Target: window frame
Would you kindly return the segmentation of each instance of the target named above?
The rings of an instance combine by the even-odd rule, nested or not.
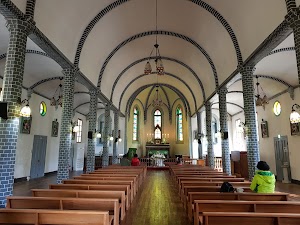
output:
[[[82,143],[82,130],[83,124],[82,119],[78,118],[77,120],[77,124],[79,128],[79,130],[80,131],[76,132],[76,143]]]
[[[176,132],[176,143],[180,144],[184,143],[184,139],[183,126],[183,110],[181,105],[179,105],[176,107],[175,114],[176,130],[175,128]],[[182,140],[180,140],[179,131],[180,133],[179,128],[180,130],[179,125],[179,116],[181,115],[181,128],[182,136]],[[179,114],[178,113],[179,109],[181,112],[181,114]]]
[[[138,106],[134,106],[133,111],[133,115],[132,130],[132,141],[134,142],[138,142],[139,140],[139,130],[140,124],[139,126],[140,120],[140,111]],[[136,132],[135,131],[134,124],[135,126],[135,116],[136,118]],[[134,139],[134,133],[136,133],[136,137],[136,139]],[[135,109],[138,112],[136,113],[135,114]]]
[[[152,114],[153,123],[152,124],[153,128],[154,140],[156,139],[157,140],[162,140],[163,128],[163,113],[162,109],[156,108],[155,108]],[[156,138],[155,135],[155,130],[158,128],[160,131],[160,138]],[[156,126],[155,122],[155,120],[156,122],[155,117],[160,117],[160,126],[158,123]],[[158,110],[160,113],[160,115],[155,115],[155,114]]]

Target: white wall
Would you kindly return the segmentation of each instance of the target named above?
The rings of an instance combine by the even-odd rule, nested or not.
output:
[[[45,164],[45,173],[56,171],[58,167],[58,163],[59,141],[60,131],[57,137],[51,137],[52,122],[56,119],[59,123],[59,127],[61,124],[61,106],[56,111],[54,106],[50,106],[50,101],[36,94],[32,94],[30,101],[30,107],[32,111],[32,119],[31,130],[30,134],[19,133],[17,145],[16,155],[15,172],[15,178],[26,177],[30,175],[31,163],[33,144],[34,135],[40,135],[47,136],[47,144]],[[83,120],[83,124],[82,143],[87,143],[87,128],[85,116],[80,114],[76,113],[73,121],[79,118]],[[47,112],[45,116],[41,116],[39,112],[39,106],[41,101],[45,102],[47,106]],[[22,94],[22,99],[27,98],[27,91],[23,89]]]
[[[247,151],[246,143],[246,139],[245,139],[243,134],[238,132],[236,128],[236,120],[240,119],[241,122],[245,123],[245,117],[244,112],[242,112],[238,114],[234,116],[233,115],[231,122],[229,126],[231,126],[231,131],[230,133],[232,137],[232,146],[231,150],[234,151]]]
[[[298,87],[295,91],[295,98],[293,101],[290,97],[288,93],[282,95],[275,99],[271,100],[264,111],[261,106],[257,108],[258,114],[259,127],[260,147],[260,152],[261,160],[264,160],[268,162],[270,166],[272,171],[276,173],[276,169],[274,147],[274,138],[279,134],[282,136],[287,136],[288,140],[288,144],[289,150],[290,160],[292,179],[300,180],[300,167],[298,161],[300,157],[299,145],[300,147],[300,136],[291,136],[290,127],[289,117],[291,112],[291,108],[294,103],[300,103],[300,91]],[[261,130],[260,126],[262,119],[268,122],[269,134],[269,138],[261,138]],[[282,111],[279,116],[275,116],[272,109],[273,105],[276,100],[280,102],[282,107]]]

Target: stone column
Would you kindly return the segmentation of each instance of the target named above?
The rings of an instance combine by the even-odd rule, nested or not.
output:
[[[94,90],[90,90],[90,99],[89,118],[89,124],[88,131],[94,134],[96,129],[97,115],[97,90],[93,89]],[[93,137],[92,139],[88,139],[87,159],[87,166],[86,170],[87,172],[91,172],[95,170],[95,138]]]
[[[222,158],[223,172],[229,174],[227,175],[231,175],[231,170],[230,153],[229,144],[228,133],[227,114],[227,106],[226,101],[227,103],[226,96],[227,92],[228,92],[226,87],[222,87],[218,92],[219,96],[219,108],[220,124],[220,128],[222,133],[227,133],[227,137],[225,140],[223,136],[221,141],[222,151]]]
[[[25,54],[27,40],[27,36],[31,30],[31,26],[26,22],[15,19],[8,19],[6,25],[10,33],[3,82],[3,86],[1,98],[2,98],[3,102],[7,102],[8,114],[7,120],[1,118],[0,129],[1,138],[0,141],[0,208],[4,208],[6,204],[6,197],[12,195],[13,191],[15,161],[17,142],[19,131],[20,100],[21,100],[23,77],[24,72]]]
[[[206,116],[206,127],[207,145],[207,158],[208,166],[209,166],[214,169],[214,155],[212,139],[211,121],[212,118],[211,105],[208,101],[206,104],[205,102]]]
[[[125,155],[128,151],[127,146],[127,131],[128,117],[128,112],[125,112],[125,126],[124,141],[124,153]]]
[[[294,39],[296,56],[298,73],[298,80],[300,85],[300,9],[298,8],[296,8],[296,4],[294,0],[286,0],[287,7],[288,13],[285,18],[290,27],[293,29]]]
[[[62,113],[60,131],[59,155],[58,164],[57,179],[57,183],[61,183],[65,179],[69,179],[69,163],[71,143],[72,130],[72,126],[71,122],[72,122],[73,107],[74,93],[75,77],[77,73],[78,69],[76,68],[63,69],[64,76],[63,93],[63,100]]]
[[[112,164],[117,164],[118,162],[118,157],[117,159],[118,154],[117,147],[118,138],[119,122],[119,113],[120,112],[116,111],[114,113],[114,132],[113,137],[114,135],[113,148],[113,153]]]
[[[109,155],[108,146],[109,136],[108,132],[110,124],[110,107],[107,103],[107,105],[105,105],[105,119],[104,126],[103,141],[103,145],[102,162],[102,167],[107,167],[109,164]]]
[[[257,141],[258,133],[257,135],[256,110],[255,99],[254,95],[253,74],[255,68],[251,66],[245,67],[238,68],[242,76],[243,93],[244,105],[245,122],[247,129],[247,153],[248,163],[249,179],[251,180],[255,174],[255,170],[257,163],[260,159],[258,140]]]
[[[197,112],[197,133],[198,149],[198,157],[199,159],[203,159],[203,154],[202,147],[201,136],[200,138],[202,126],[201,125],[201,112]]]

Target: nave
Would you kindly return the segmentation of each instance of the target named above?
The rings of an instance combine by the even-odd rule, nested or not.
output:
[[[187,225],[192,224],[187,217],[186,211],[181,203],[178,191],[178,187],[174,179],[170,175],[168,170],[148,170],[143,183],[139,189],[140,190],[134,199],[130,208],[126,213],[126,216],[124,220],[120,222],[120,225],[137,225],[141,224],[148,225],[157,225],[155,224],[166,225],[170,224],[179,225]],[[41,178],[19,182],[14,184],[14,196],[31,196],[31,189],[35,189],[40,188],[47,189],[50,184],[54,184],[56,180],[56,174],[54,173]],[[276,187],[276,191],[290,193],[290,200],[295,200],[299,201],[299,196],[300,190],[298,185],[292,184],[284,184],[277,182]],[[74,172],[70,174],[70,178],[78,176],[80,172]]]

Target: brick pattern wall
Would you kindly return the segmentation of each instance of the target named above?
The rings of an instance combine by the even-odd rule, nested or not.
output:
[[[289,13],[292,9],[296,8],[296,4],[295,0],[284,0],[286,1],[287,10]]]
[[[227,103],[226,96],[226,95],[228,91],[226,87],[224,89],[224,87],[218,90],[219,97],[219,110],[220,122],[220,126],[221,132],[226,132],[228,133],[227,114],[227,106],[226,101]],[[223,172],[228,174],[229,176],[231,173],[230,154],[229,143],[229,139],[223,139],[223,137],[221,142],[222,150],[222,158]]]
[[[257,163],[260,159],[259,148],[257,137],[256,111],[255,99],[254,95],[253,74],[255,68],[250,66],[248,67],[242,67],[238,69],[242,75],[243,94],[244,104],[245,122],[248,129],[247,136],[247,149],[248,163],[249,179],[251,180],[255,174],[255,170]]]
[[[293,30],[294,36],[295,48],[297,63],[298,75],[299,85],[300,83],[300,9],[298,8],[293,8],[292,7],[288,8],[289,11],[286,17],[286,19],[289,25]],[[290,4],[293,6],[293,3]],[[285,0],[287,1],[289,0]]]
[[[197,112],[197,130],[198,134],[199,134],[203,133],[201,131],[202,126],[201,125],[201,112]],[[203,158],[202,143],[199,143],[198,141],[198,158],[201,159]],[[200,139],[200,137],[198,136],[195,138]]]
[[[27,0],[26,7],[26,17],[33,19],[34,17],[34,12],[35,8],[36,0]]]
[[[97,100],[98,102],[97,94],[97,90],[91,90],[90,93],[90,99],[89,118],[89,124],[88,131],[93,133],[94,134],[95,133],[97,118]],[[87,169],[86,167],[87,172],[91,172],[94,171],[95,167],[95,138],[91,139],[88,139],[87,159]]]
[[[70,68],[70,69],[63,69],[64,76],[63,93],[63,101],[62,114],[60,130],[59,156],[58,163],[57,179],[57,183],[62,183],[62,180],[69,178],[69,163],[71,143],[72,124],[71,126],[72,119],[73,107],[74,93],[75,77],[77,73],[77,69]]]
[[[208,166],[210,166],[212,168],[214,168],[214,155],[212,139],[211,121],[212,119],[211,105],[208,101],[206,104],[205,102],[206,116],[206,128],[207,144],[207,148]]]
[[[24,69],[25,55],[27,37],[30,27],[26,22],[15,19],[7,20],[7,27],[10,33],[7,55],[4,74],[2,97],[3,101],[8,103],[8,120],[1,119],[0,128],[0,139],[1,137],[0,146],[0,208],[4,208],[6,204],[6,196],[10,196],[13,192],[14,172],[16,148],[19,130],[19,121],[20,105],[17,101],[18,98],[21,98]]]
[[[109,136],[108,131],[109,133],[110,119],[110,109],[109,105],[106,105],[105,108],[105,120],[104,124],[103,143],[102,163],[103,167],[105,167],[109,165],[109,159],[108,142]]]
[[[114,135],[113,147],[113,151],[112,164],[117,164],[118,162],[118,157],[117,159],[118,153],[116,138],[118,138],[119,122],[119,113],[120,112],[116,111],[114,113],[114,132],[113,137]]]

